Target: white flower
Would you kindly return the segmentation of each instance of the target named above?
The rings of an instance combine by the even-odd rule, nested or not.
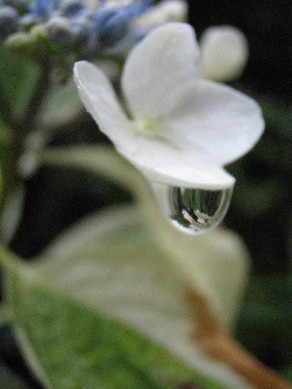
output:
[[[243,33],[238,29],[232,26],[222,25],[224,26],[214,26],[205,30],[200,39],[201,61],[201,69],[202,77],[216,81],[225,82],[230,81],[240,76],[247,62],[248,56],[248,43]]]
[[[123,110],[107,77],[93,65],[84,61],[76,63],[74,68],[75,78],[82,101],[101,129],[112,141],[119,152],[132,163],[150,180],[174,186],[215,190],[231,187],[236,180],[224,170],[223,165],[231,162],[249,151],[262,134],[264,125],[260,109],[255,101],[229,87],[211,81],[200,79],[199,60],[199,50],[191,26],[183,23],[169,23],[157,28],[135,47],[128,57],[121,80],[123,93],[127,106],[127,113]]]

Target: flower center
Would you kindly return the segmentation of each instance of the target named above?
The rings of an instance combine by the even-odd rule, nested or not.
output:
[[[154,137],[158,135],[160,131],[160,127],[158,122],[157,120],[147,116],[142,115],[134,120],[133,124],[134,126],[134,130],[139,133],[150,137]]]

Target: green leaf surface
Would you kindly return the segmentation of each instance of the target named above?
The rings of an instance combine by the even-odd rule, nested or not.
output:
[[[170,261],[167,255],[158,247],[136,209],[127,207],[92,217],[66,233],[50,247],[38,262],[10,268],[7,292],[14,316],[14,324],[23,352],[36,374],[47,388],[66,389],[100,388],[111,389],[137,389],[176,388],[179,383],[190,382],[200,384],[205,389],[249,389],[248,385],[224,365],[210,360],[203,356],[191,339],[194,322],[193,312],[184,299],[189,287],[182,272]]]
[[[24,343],[28,350],[31,346],[41,368],[44,381],[50,387],[61,389],[94,388],[106,388],[110,389],[119,388],[139,388],[143,389],[174,388],[177,383],[188,381],[200,383],[207,388],[224,388],[224,387],[194,372],[163,348],[118,322],[110,319],[74,302],[51,293],[40,287],[27,285],[19,279],[14,279],[13,300],[16,312],[18,325],[26,339]]]

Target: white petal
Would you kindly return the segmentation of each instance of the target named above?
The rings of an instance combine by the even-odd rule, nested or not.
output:
[[[122,88],[129,106],[131,112],[133,116],[145,115],[155,118],[167,115],[169,111],[177,102],[177,92],[183,85],[198,76],[195,64],[198,57],[198,49],[193,30],[189,25],[182,23],[168,23],[156,29],[147,35],[145,39],[133,49],[129,56],[125,66],[122,78]]]
[[[101,131],[105,133],[117,146],[122,143],[127,142],[128,137],[131,137],[132,131],[130,122],[121,108],[112,86],[106,76],[97,68],[91,63],[85,61],[81,61],[74,64],[74,77],[82,101],[88,111],[93,117],[99,126]]]
[[[154,139],[137,135],[135,142],[135,147],[127,150],[121,150],[119,151],[150,180],[156,182],[164,183],[175,186],[216,190],[232,187],[236,180],[230,175],[220,166],[212,161],[208,152],[203,148],[198,145],[191,145],[182,149],[176,147],[162,138]]]
[[[240,76],[246,64],[248,56],[248,46],[247,41],[243,33],[235,27],[229,26],[219,26],[217,27],[210,27],[204,32],[200,40],[201,58],[201,71],[204,78],[223,82],[230,81]]]
[[[76,81],[82,101],[105,134],[113,141],[115,146],[121,154],[138,168],[149,179],[171,185],[207,189],[219,189],[229,187],[234,184],[234,178],[224,171],[221,166],[217,166],[206,149],[195,142],[189,142],[182,139],[179,133],[173,135],[171,131],[173,127],[169,126],[169,135],[173,136],[170,142],[163,137],[154,138],[145,136],[134,131],[131,123],[123,112],[117,100],[112,87],[105,75],[92,64],[83,61],[75,64],[74,71]]]
[[[233,161],[243,155],[251,149],[261,136],[264,129],[264,123],[260,109],[258,105],[254,100],[239,92],[227,86],[221,85],[211,81],[203,80],[200,80],[190,83],[184,94],[180,96],[179,104],[174,109],[165,122],[165,127],[169,129],[164,131],[164,135],[170,142],[183,150],[186,149],[191,151],[191,148],[199,145],[207,150],[213,161],[223,165]]]

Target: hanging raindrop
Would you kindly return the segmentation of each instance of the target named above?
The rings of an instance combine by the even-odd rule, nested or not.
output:
[[[160,183],[152,184],[159,203],[165,215],[169,218],[173,225],[186,232],[194,234],[199,234],[205,232],[218,225],[224,217],[228,209],[231,200],[233,187],[221,190],[210,190],[198,189],[179,187],[175,187]]]

